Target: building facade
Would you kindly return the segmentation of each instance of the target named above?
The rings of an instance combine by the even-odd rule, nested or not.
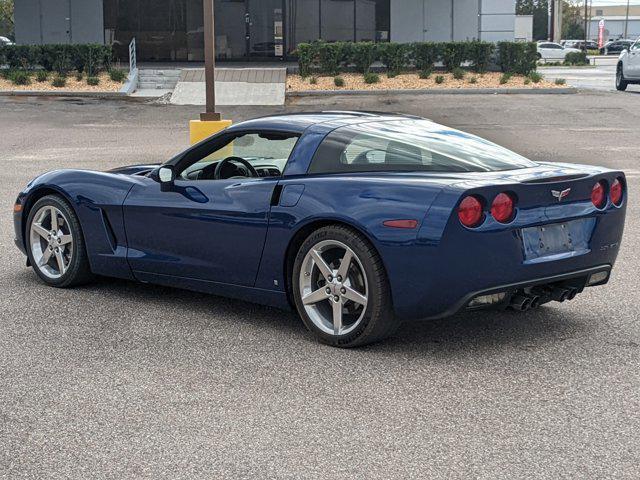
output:
[[[626,3],[618,5],[592,6],[589,11],[588,38],[598,41],[599,21],[604,20],[604,41],[620,39],[625,38],[625,30],[627,39],[635,39],[640,37],[640,5],[629,5],[628,10]]]
[[[400,42],[480,39],[489,41],[514,40],[515,0],[215,0],[215,15],[216,57],[220,60],[287,59],[294,55],[297,44],[320,39],[328,41],[393,41]],[[15,0],[16,43],[23,44],[63,43],[114,43],[123,56],[132,37],[137,39],[138,59],[153,61],[203,61],[204,55],[203,0]]]

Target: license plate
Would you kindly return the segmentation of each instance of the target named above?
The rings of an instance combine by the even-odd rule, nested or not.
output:
[[[595,223],[595,218],[586,218],[567,222],[526,228],[522,229],[522,235],[525,258],[525,263],[533,263],[559,259],[589,253],[589,244]]]

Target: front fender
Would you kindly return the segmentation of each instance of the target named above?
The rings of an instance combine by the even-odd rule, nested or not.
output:
[[[59,170],[44,174],[34,180],[19,194],[16,202],[22,205],[22,211],[14,215],[14,222],[16,233],[16,242],[22,251],[26,252],[25,241],[25,224],[32,206],[42,197],[51,194],[56,194],[63,197],[70,205],[77,215],[81,225],[92,273],[125,278],[133,278],[126,260],[126,237],[124,227],[122,206],[128,193],[136,181],[135,177],[125,175],[82,170]]]

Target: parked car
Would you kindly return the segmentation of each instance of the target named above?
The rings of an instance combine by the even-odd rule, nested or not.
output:
[[[563,40],[561,43],[562,47],[575,48],[582,50],[585,50],[585,40]],[[586,50],[598,50],[598,46],[597,42],[590,40],[586,42]]]
[[[600,49],[600,53],[604,55],[616,54],[620,54],[624,49],[629,49],[634,42],[633,40],[617,40],[615,41],[608,42]]]
[[[622,52],[619,58],[616,70],[616,90],[625,91],[629,84],[636,84],[640,83],[640,38],[627,49]]]
[[[538,58],[540,59],[556,61],[563,61],[568,53],[573,52],[581,52],[581,50],[574,48],[564,47],[558,43],[550,42],[540,42],[537,44]]]
[[[323,342],[342,348],[378,341],[391,333],[403,319],[444,318],[459,311],[507,307],[522,312],[547,302],[571,300],[586,288],[607,283],[618,252],[625,222],[626,186],[625,173],[594,166],[532,161],[481,138],[416,117],[353,112],[326,112],[274,116],[241,122],[193,146],[162,165],[130,166],[104,172],[71,169],[49,172],[30,182],[17,198],[13,209],[16,243],[44,284],[68,288],[88,281],[96,274],[214,293],[285,308],[295,308],[308,329]]]
[[[9,38],[2,36],[0,36],[0,46],[14,45],[13,44],[13,43]]]

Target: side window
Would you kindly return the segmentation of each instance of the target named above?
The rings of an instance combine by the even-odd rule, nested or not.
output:
[[[341,165],[372,165],[409,164],[424,165],[430,163],[431,159],[431,152],[420,149],[419,147],[400,142],[378,137],[366,135],[357,135],[345,148],[340,158]]]
[[[187,180],[211,180],[216,166],[220,161],[232,157],[238,157],[246,161],[255,168],[260,176],[280,176],[299,137],[297,134],[263,132],[242,134],[232,138],[225,144],[216,148],[212,151],[205,151],[190,161],[188,166],[179,173],[178,177]],[[240,172],[234,170],[234,164],[228,170],[230,176],[234,173],[243,173],[244,167],[240,167]]]
[[[631,49],[635,50],[639,50],[640,48],[640,39],[639,39],[632,45]]]

